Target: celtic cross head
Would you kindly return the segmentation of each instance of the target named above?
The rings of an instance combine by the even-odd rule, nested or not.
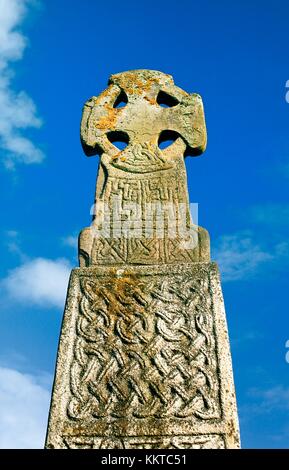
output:
[[[149,172],[159,167],[160,169],[170,165],[172,160],[183,155],[200,155],[206,148],[206,130],[202,100],[198,94],[190,94],[175,86],[171,76],[158,71],[144,70],[137,70],[112,75],[109,81],[109,87],[97,97],[94,97],[87,101],[84,107],[81,128],[81,139],[85,153],[89,156],[97,154],[106,155],[105,162],[125,171],[138,172]],[[170,140],[174,142],[165,149],[161,150],[158,146],[165,140]],[[113,144],[117,141],[122,141],[126,146],[122,151]]]
[[[190,94],[175,85],[172,77],[159,71],[145,70],[135,70],[111,75],[108,88],[97,97],[93,97],[85,103],[81,123],[81,140],[86,156],[100,154],[100,163],[97,181],[95,203],[99,207],[103,202],[111,210],[113,203],[113,197],[118,197],[121,210],[126,211],[125,204],[137,203],[141,212],[139,229],[142,230],[147,218],[146,207],[155,202],[174,205],[173,212],[178,204],[185,206],[185,217],[187,226],[191,226],[184,156],[199,156],[206,148],[206,130],[202,100],[198,94]],[[105,236],[96,240],[91,228],[83,229],[79,241],[80,263],[87,266],[94,264],[132,263],[137,264],[197,261],[208,259],[209,253],[207,232],[197,226],[197,242],[193,249],[182,248],[184,239],[180,235],[173,240],[166,228],[162,242],[157,236],[150,240],[138,235],[131,240],[124,240],[121,231],[119,237]],[[100,226],[99,217],[95,216],[92,224],[95,229]],[[110,226],[116,226],[113,220]]]

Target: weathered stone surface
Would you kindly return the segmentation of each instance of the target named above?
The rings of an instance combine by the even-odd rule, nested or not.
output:
[[[192,155],[198,155],[206,148],[206,131],[202,101],[200,95],[187,93],[174,85],[172,77],[157,71],[139,70],[113,75],[110,79],[108,88],[98,97],[91,98],[84,106],[81,128],[81,136],[84,150],[89,155],[101,153],[95,200],[97,212],[91,226],[83,230],[79,239],[80,266],[106,264],[163,264],[210,260],[209,236],[206,230],[193,224],[190,216],[184,155],[188,152]],[[171,213],[170,221],[175,223],[176,231],[171,235],[167,225],[162,236],[157,235],[156,220],[162,211]],[[104,236],[99,232],[104,220],[104,213],[112,215],[114,220],[107,223],[108,229]],[[159,147],[159,141],[167,137],[175,141],[163,151]],[[121,151],[108,139],[128,141],[127,147]],[[114,108],[119,96],[127,97],[128,102],[124,107]],[[158,102],[167,103],[167,108],[162,107]],[[132,229],[129,236],[126,234],[129,225]]]
[[[199,95],[187,93],[175,86],[171,77],[160,72],[142,70],[113,75],[106,90],[97,98],[90,99],[84,107],[81,128],[82,144],[87,155],[101,154],[96,188],[95,211],[91,226],[82,231],[79,238],[79,267],[72,271],[64,314],[50,414],[46,446],[52,448],[234,448],[239,446],[239,433],[228,336],[222,294],[217,266],[210,262],[209,235],[190,215],[184,156],[201,154],[206,145],[206,132],[202,102]],[[113,143],[117,140],[126,141],[127,147],[120,151]],[[165,149],[160,149],[160,142],[166,138],[174,141]],[[122,99],[124,107],[116,107]]]
[[[225,315],[217,267],[214,263],[197,263],[174,266],[110,267],[75,268],[71,276],[58,355],[58,362],[51,410],[50,427],[46,447],[67,448],[231,448],[239,445],[237,419]]]

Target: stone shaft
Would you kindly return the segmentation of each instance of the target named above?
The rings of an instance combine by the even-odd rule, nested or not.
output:
[[[213,263],[196,263],[182,265],[154,267],[97,267],[74,269],[71,276],[58,355],[58,359],[47,444],[47,448],[176,448],[233,448],[239,445],[238,426],[225,314],[217,266]]]

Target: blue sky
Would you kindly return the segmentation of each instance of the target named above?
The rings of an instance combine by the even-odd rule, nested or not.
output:
[[[289,40],[288,20],[289,4],[286,0],[202,1],[183,0],[177,3],[169,0],[109,2],[56,0],[0,0],[0,133],[1,223],[0,308],[1,312],[0,351],[0,447],[42,447],[44,439],[51,385],[68,276],[71,268],[77,265],[75,239],[80,230],[91,222],[89,212],[93,200],[98,158],[86,159],[80,146],[79,123],[84,102],[104,89],[110,74],[132,69],[145,68],[160,70],[173,75],[176,84],[187,91],[200,93],[204,102],[208,134],[208,146],[204,156],[186,160],[191,202],[199,202],[199,223],[210,231],[213,257],[220,264],[229,328],[243,448],[264,448],[289,447],[289,364],[286,360],[286,342],[289,338],[288,304],[289,216],[289,96],[286,102],[286,83],[289,78],[288,44]]]

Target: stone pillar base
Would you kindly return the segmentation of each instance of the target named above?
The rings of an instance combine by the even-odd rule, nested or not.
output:
[[[217,265],[213,263],[192,263],[186,264],[155,266],[121,266],[77,268],[71,274],[60,340],[46,445],[47,448],[122,448],[126,449],[239,448],[239,432],[229,346],[224,306]]]

